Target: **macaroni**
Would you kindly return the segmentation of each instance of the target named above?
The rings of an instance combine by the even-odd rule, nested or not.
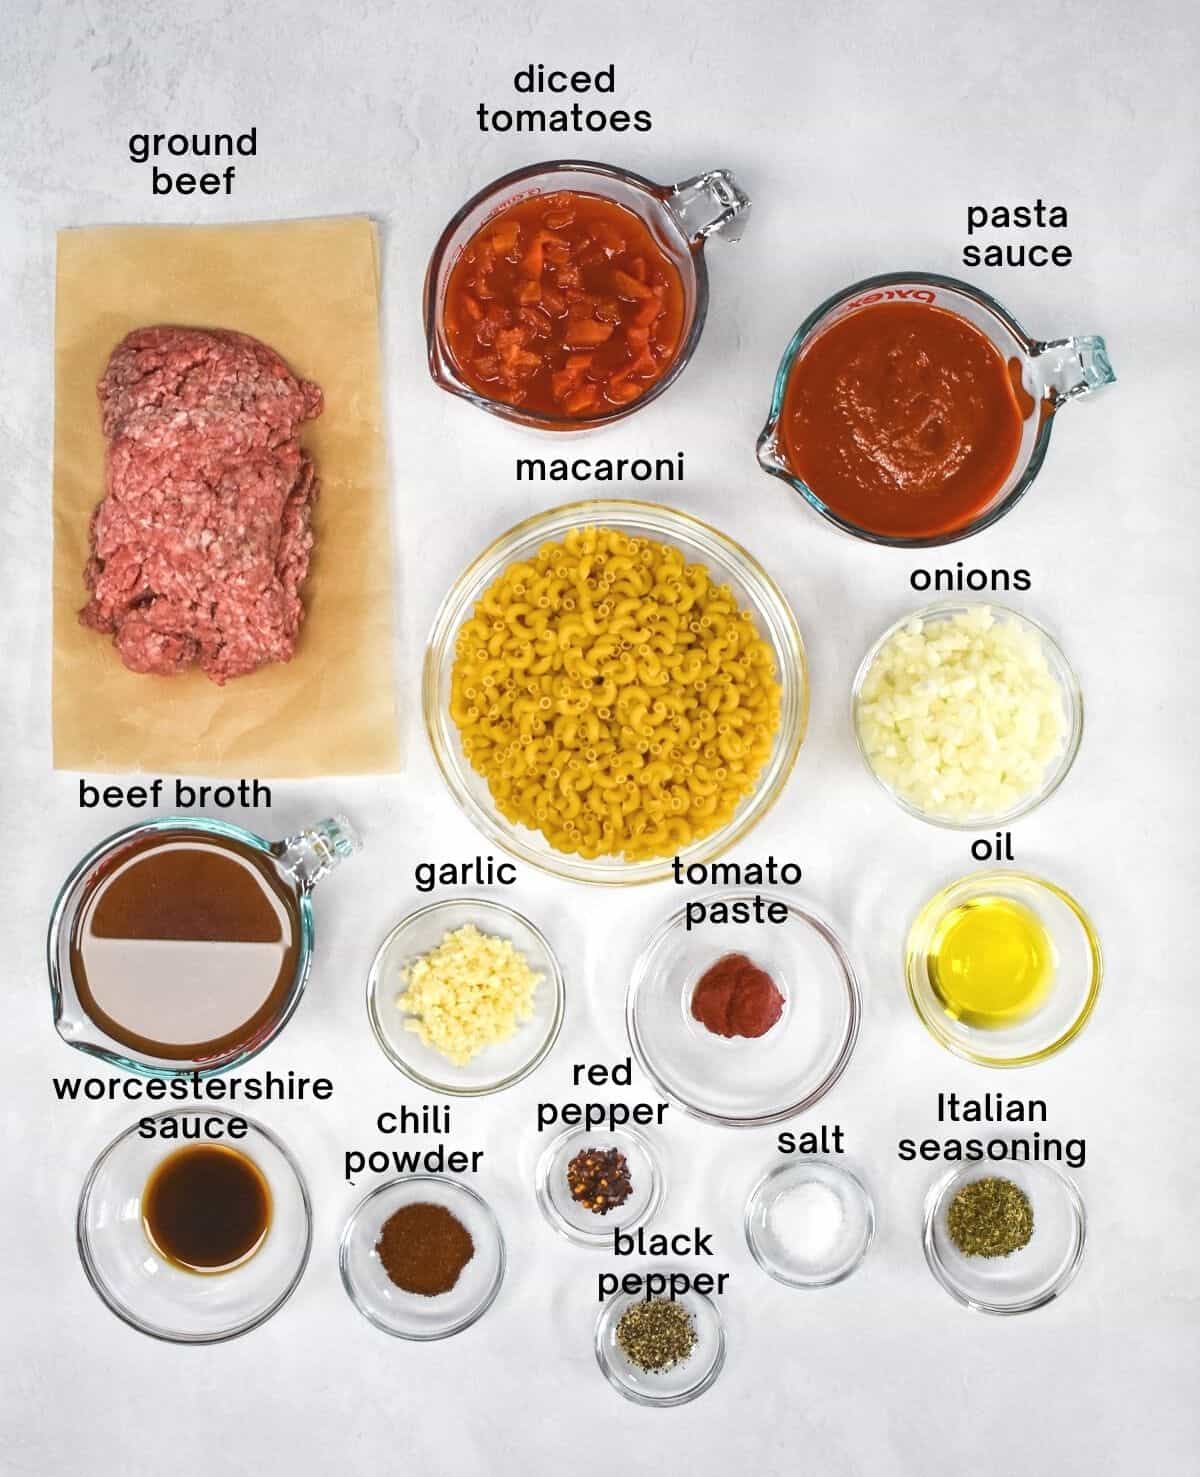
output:
[[[468,762],[486,780],[495,805],[509,821],[540,831],[553,848],[590,858],[619,855],[633,861],[669,855],[724,825],[754,786],[769,756],[780,721],[781,695],[772,651],[727,585],[713,584],[704,565],[688,564],[679,549],[645,538],[590,526],[543,545],[532,559],[511,564],[485,591],[457,636],[449,706]]]

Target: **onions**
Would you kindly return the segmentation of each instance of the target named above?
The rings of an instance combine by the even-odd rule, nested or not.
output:
[[[1063,696],[1038,633],[998,617],[985,604],[948,618],[924,621],[914,618],[885,642],[866,673],[855,712],[860,739],[869,763],[879,778],[912,807],[938,819],[960,821],[1005,815],[1038,791],[1065,744],[1066,724]]]

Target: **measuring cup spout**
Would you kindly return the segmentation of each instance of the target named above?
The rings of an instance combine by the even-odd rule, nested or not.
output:
[[[1033,367],[1042,387],[1043,394],[1056,409],[1059,404],[1115,382],[1116,376],[1111,366],[1104,338],[1092,335],[1038,343],[1033,346]]]
[[[343,814],[321,820],[285,839],[277,848],[280,864],[294,880],[301,893],[311,891],[319,881],[342,862],[362,849],[362,841],[354,827]]]

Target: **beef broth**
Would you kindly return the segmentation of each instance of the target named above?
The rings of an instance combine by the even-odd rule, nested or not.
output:
[[[89,881],[76,913],[70,940],[70,968],[81,1006],[94,1023],[115,1040],[139,1052],[169,1060],[207,1061],[229,1057],[254,1044],[273,1024],[289,1000],[300,958],[300,910],[293,888],[269,856],[238,840],[181,829],[144,836],[102,859]]]

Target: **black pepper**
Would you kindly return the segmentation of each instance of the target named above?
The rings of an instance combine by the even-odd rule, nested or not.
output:
[[[631,1304],[622,1315],[616,1329],[616,1340],[629,1361],[646,1372],[663,1373],[686,1361],[691,1355],[698,1340],[692,1315],[675,1300],[654,1299]]]

